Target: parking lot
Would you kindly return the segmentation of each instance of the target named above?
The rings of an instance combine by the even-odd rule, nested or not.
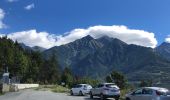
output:
[[[15,92],[7,93],[4,95],[0,96],[0,100],[93,100],[88,97],[90,96],[70,96],[69,94],[63,93],[54,93],[50,91],[39,91],[31,89],[25,89],[27,90],[22,90],[18,92]],[[94,98],[96,99],[92,99],[95,100],[99,100],[99,98]]]

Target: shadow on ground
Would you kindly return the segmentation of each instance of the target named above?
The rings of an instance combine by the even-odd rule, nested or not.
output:
[[[71,96],[76,98],[83,97],[84,99],[85,100],[100,100],[100,98],[98,97],[94,97],[93,99],[89,98],[91,97],[87,95],[85,96],[74,95],[74,96],[68,94],[67,96]],[[105,99],[108,100],[115,100],[113,99]]]

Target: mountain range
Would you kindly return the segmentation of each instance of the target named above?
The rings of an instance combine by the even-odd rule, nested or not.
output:
[[[55,55],[59,62],[62,68],[67,67],[71,68],[71,69],[75,75],[84,77],[88,77],[100,79],[104,79],[106,75],[107,75],[112,71],[114,70],[119,71],[126,75],[128,79],[132,81],[147,80],[151,80],[162,82],[167,81],[165,82],[170,82],[170,44],[168,43],[164,43],[154,49],[152,48],[140,46],[132,44],[128,44],[118,39],[105,36],[101,37],[102,38],[95,39],[89,35],[87,36],[82,38],[74,41],[70,43],[64,45],[58,46],[53,47],[42,52],[43,55],[45,59],[48,59],[50,56]]]
[[[161,56],[169,60],[170,60],[170,43],[165,42],[164,41],[161,45],[154,49],[161,55]]]
[[[20,43],[20,46],[25,50],[31,51],[42,52],[46,50],[45,48],[38,46],[30,47],[24,44],[25,43]]]

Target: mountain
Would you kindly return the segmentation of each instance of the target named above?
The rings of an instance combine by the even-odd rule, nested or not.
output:
[[[41,47],[37,46],[36,46],[32,47],[33,52],[34,51],[37,51],[42,52],[46,50],[46,48]]]
[[[28,46],[23,43],[19,43],[20,46],[25,50],[31,51],[32,49],[32,48]]]
[[[104,45],[103,44],[97,41],[90,36],[86,36],[86,37],[77,40],[68,44],[54,47],[45,51],[43,54],[45,55],[43,56],[47,58],[53,54],[57,55],[60,65],[64,67],[69,66],[73,66],[80,60],[84,58],[88,55],[94,53],[100,48]]]
[[[156,51],[162,56],[169,60],[170,60],[170,43],[165,42],[164,41],[161,45],[156,48]]]
[[[105,36],[98,39],[94,39],[94,38],[90,36],[87,36],[70,43],[67,43],[69,44],[54,47],[43,52],[44,57],[47,59],[54,54],[55,54],[58,59],[59,63],[63,68],[67,66],[71,68],[75,75],[82,76],[86,76],[94,78],[102,79],[112,71],[115,70],[119,71],[125,74],[129,80],[135,81],[145,79],[153,79],[156,81],[170,81],[170,61],[167,60],[161,57],[154,49],[135,45],[129,45],[122,41],[118,39]]]
[[[45,48],[37,46],[31,47],[28,46],[23,43],[20,43],[20,46],[25,50],[31,51],[35,51],[42,52],[46,50]]]

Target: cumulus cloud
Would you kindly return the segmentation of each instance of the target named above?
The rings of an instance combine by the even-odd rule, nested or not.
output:
[[[4,10],[0,8],[0,29],[7,27],[6,26],[3,22],[2,20],[3,20],[5,16],[5,12],[3,11]]]
[[[45,32],[37,32],[35,29],[26,31],[17,32],[8,34],[8,37],[21,43],[21,42],[24,43],[29,46],[40,46],[45,48],[49,48],[54,46],[58,46],[69,43],[86,36],[89,35],[96,39],[101,37],[104,36],[108,36],[113,38],[117,38],[129,44],[134,44],[143,46],[147,47],[151,47],[153,48],[157,45],[157,41],[155,37],[154,38],[154,33],[145,31],[144,30],[130,29],[125,26],[115,26],[117,25],[109,26],[103,26],[99,25],[101,26],[93,26],[86,29],[75,29],[62,35],[58,35],[52,34]]]
[[[35,7],[34,3],[31,4],[24,7],[26,10],[30,10],[34,8],[35,8]]]
[[[165,42],[166,42],[170,43],[170,35],[169,35],[165,38]]]
[[[17,2],[19,0],[8,0],[6,1],[12,3],[13,2]]]
[[[16,32],[14,33],[8,34],[8,38],[10,38],[15,41],[16,39],[19,43],[23,43],[31,47],[36,46],[44,47],[45,48],[49,48],[55,46],[56,41],[57,43],[56,38],[56,36],[52,34],[50,34],[46,32],[38,32],[35,30],[29,30],[27,31]]]
[[[86,29],[75,29],[70,32],[65,36],[59,36],[57,43],[57,45],[65,44],[71,42],[75,40],[83,37],[87,35],[91,35],[94,39],[99,38],[103,36],[108,36],[113,38],[117,38],[129,44],[134,44],[143,46],[148,47],[152,47],[152,48],[156,47],[157,43],[157,41],[154,35],[154,33],[145,31],[143,30],[130,29],[125,26],[115,26],[117,25],[109,26],[104,26],[101,25],[97,26],[93,26]]]

